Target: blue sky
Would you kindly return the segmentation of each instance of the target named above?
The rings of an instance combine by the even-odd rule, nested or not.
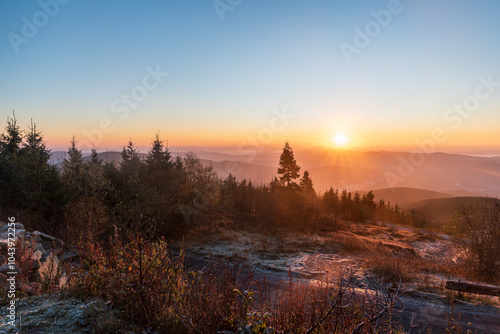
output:
[[[327,146],[336,132],[345,132],[353,148],[413,148],[415,140],[426,138],[435,127],[444,128],[448,137],[441,150],[483,150],[500,151],[500,136],[496,135],[500,118],[500,86],[455,128],[442,119],[445,111],[474,93],[480,76],[500,81],[499,1],[432,1],[428,0],[374,1],[306,1],[222,0],[218,2],[195,0],[169,1],[67,1],[63,5],[55,0],[27,1],[3,0],[0,4],[0,111],[3,121],[14,111],[23,128],[33,117],[52,148],[65,147],[73,134],[82,144],[95,139],[99,148],[121,147],[130,137],[141,146],[146,146],[157,131],[173,145],[238,145],[268,126],[274,110],[284,108],[295,117],[282,130],[274,133],[269,145],[281,146],[285,139],[303,147]],[[161,82],[124,115],[113,109],[113,103],[134,90],[140,91],[149,68],[168,72]],[[347,59],[340,46],[344,43],[355,46],[356,27],[366,33],[366,26],[376,21],[373,13],[387,12],[391,6],[398,9],[369,39],[369,44]],[[39,30],[26,38],[26,22]],[[109,127],[107,132],[100,131],[99,125],[103,118]],[[232,9],[218,14],[217,7]]]

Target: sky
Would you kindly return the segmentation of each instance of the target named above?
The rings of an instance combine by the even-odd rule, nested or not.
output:
[[[395,0],[385,1],[363,0],[337,1],[330,0],[290,1],[241,0],[113,1],[45,0],[35,1],[1,0],[0,8],[0,120],[6,122],[14,110],[19,124],[25,130],[32,118],[53,150],[66,149],[73,135],[84,150],[93,145],[102,151],[120,148],[131,139],[140,147],[147,147],[157,132],[170,146],[241,147],[252,145],[279,147],[287,140],[296,148],[336,147],[335,137],[341,132],[347,139],[344,147],[360,150],[427,150],[500,155],[500,19],[500,2],[492,0],[475,1],[457,0]]]

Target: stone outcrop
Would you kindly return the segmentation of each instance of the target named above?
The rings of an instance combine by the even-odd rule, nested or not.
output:
[[[29,295],[39,292],[42,288],[43,284],[48,284],[54,286],[61,286],[65,284],[66,280],[66,275],[62,264],[72,261],[77,259],[79,255],[75,246],[65,243],[59,239],[39,231],[27,232],[21,223],[15,223],[15,233],[10,229],[8,225],[0,222],[0,289],[8,289],[8,278],[15,276],[16,286],[17,291]],[[15,250],[13,254],[12,249]]]

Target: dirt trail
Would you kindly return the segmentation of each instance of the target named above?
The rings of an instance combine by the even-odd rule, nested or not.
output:
[[[255,280],[265,280],[270,285],[277,285],[289,281],[289,269],[295,281],[305,284],[313,284],[348,273],[356,279],[356,284],[363,288],[369,282],[370,276],[365,267],[364,258],[366,253],[356,251],[346,252],[345,247],[361,250],[367,245],[376,245],[385,247],[396,252],[414,252],[416,256],[431,261],[435,261],[452,256],[454,251],[451,242],[446,238],[438,237],[404,228],[377,226],[352,225],[348,230],[329,236],[304,237],[299,235],[279,240],[264,236],[237,231],[219,231],[200,240],[185,241],[184,249],[190,250],[187,254],[187,265],[199,269],[207,265],[214,259],[229,266],[237,262],[242,263],[248,271],[253,271]],[[93,331],[92,324],[99,318],[119,322],[117,313],[99,301],[82,301],[74,299],[60,299],[55,295],[43,295],[19,301],[18,314],[23,324],[23,333],[88,333]],[[426,279],[434,292],[417,290],[411,284],[406,286],[407,290],[402,296],[405,302],[396,306],[403,307],[403,311],[394,315],[394,319],[405,329],[405,333],[424,334],[431,328],[433,333],[445,333],[451,313],[449,295],[437,288],[447,278],[436,274],[429,274]],[[500,334],[500,298],[469,298],[468,301],[459,300],[455,303],[454,320],[462,326],[464,333],[468,330],[483,334]],[[14,333],[13,329],[8,327],[6,321],[1,321],[0,326],[0,333]]]
[[[194,253],[193,259],[197,259],[199,265],[208,259],[228,259],[240,262],[255,270],[256,278],[266,277],[266,281],[271,284],[278,284],[289,279],[288,270],[292,272],[294,279],[307,284],[311,284],[348,274],[356,279],[357,286],[365,287],[372,277],[365,267],[366,253],[356,251],[350,252],[342,251],[342,241],[349,246],[355,241],[355,247],[363,248],[365,244],[383,247],[395,252],[406,253],[429,262],[449,261],[456,257],[456,251],[448,237],[423,231],[416,231],[407,227],[352,224],[348,230],[336,233],[332,236],[323,236],[305,237],[300,235],[287,237],[283,240],[276,240],[269,237],[243,232],[222,230],[210,237],[211,242],[186,244]],[[436,273],[426,273],[423,277],[405,285],[403,311],[395,315],[395,319],[402,325],[406,332],[417,333],[428,333],[429,328],[434,333],[444,333],[451,318],[450,293],[443,290],[444,280],[460,278]],[[485,333],[500,334],[500,299],[495,297],[470,297],[468,301],[459,300],[455,304],[453,315],[456,323],[461,325],[464,331],[469,330]]]

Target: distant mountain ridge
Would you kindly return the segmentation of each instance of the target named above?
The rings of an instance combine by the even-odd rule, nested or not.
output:
[[[418,164],[413,164],[417,157],[411,153],[380,151],[361,152],[346,150],[329,150],[295,151],[296,160],[301,167],[301,174],[308,169],[316,191],[322,192],[330,188],[365,191],[377,189],[381,190],[389,188],[412,188],[437,192],[457,196],[478,195],[500,197],[500,157],[482,157],[457,154],[433,153],[418,155]],[[212,164],[220,177],[225,178],[230,173],[239,180],[248,179],[260,184],[269,182],[276,176],[280,152],[273,150],[246,150],[247,154],[220,153],[211,151],[197,150],[193,152],[206,164]],[[121,159],[120,152],[103,152],[98,155],[106,162],[118,163]],[[53,152],[53,161],[57,156],[62,162],[65,152]],[[171,149],[173,156],[186,153]],[[419,195],[402,194],[400,190],[401,196],[415,196],[422,199]],[[385,191],[383,196],[391,196]],[[433,198],[436,194],[427,193]],[[139,155],[145,156],[146,152]]]
[[[420,202],[424,200],[446,198],[450,198],[455,196],[443,192],[439,192],[425,189],[421,189],[405,187],[399,188],[391,188],[377,189],[372,191],[375,196],[375,201],[377,202],[381,199],[385,201],[385,202],[398,203],[399,206],[404,209],[412,207],[415,203]]]
[[[491,203],[491,208],[493,208],[494,204],[498,202],[498,198],[484,197],[479,197],[476,196],[472,197],[456,197],[446,198],[426,199],[411,204],[410,207],[415,210],[416,214],[420,217],[424,218],[428,221],[433,222],[434,225],[439,226],[446,226],[453,222],[454,219],[461,204],[470,203],[471,200]]]

